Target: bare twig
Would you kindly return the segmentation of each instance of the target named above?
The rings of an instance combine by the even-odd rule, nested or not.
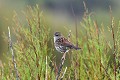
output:
[[[56,80],[58,80],[59,77],[63,66],[65,60],[66,52],[62,55],[64,56],[61,58],[61,63],[59,67],[58,72],[56,78]],[[64,58],[63,59],[63,57],[64,57]]]
[[[68,67],[66,67],[64,72],[60,80],[62,80],[66,72],[67,68]]]
[[[113,56],[114,54],[114,80],[116,80],[116,43],[115,39],[114,26],[114,17],[112,15],[112,11],[111,6],[109,6],[110,10],[111,23],[111,28],[113,41],[114,49]]]
[[[85,9],[84,13],[84,17],[87,17],[88,13],[88,11],[85,1],[83,1],[84,9]]]
[[[15,59],[13,48],[11,37],[10,28],[8,26],[8,33],[9,31],[8,35],[9,45],[12,55],[12,59],[14,67],[14,68],[16,75],[16,80],[19,80],[19,77],[18,73],[17,66]]]
[[[71,4],[71,7],[73,15],[75,21],[75,25],[76,37],[76,47],[78,47],[78,38],[77,25],[77,20],[75,15],[74,10]]]

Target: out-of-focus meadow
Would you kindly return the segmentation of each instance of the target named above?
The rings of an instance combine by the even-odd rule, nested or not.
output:
[[[26,7],[29,5],[30,6],[35,6],[37,4],[39,5],[41,10],[43,11],[45,16],[48,20],[48,21],[51,25],[51,29],[55,32],[56,31],[62,31],[60,32],[65,33],[64,30],[64,26],[66,26],[70,29],[71,29],[74,34],[75,30],[74,28],[75,26],[75,22],[71,8],[71,3],[74,10],[78,24],[78,26],[83,16],[85,10],[84,9],[83,0],[78,0],[74,1],[70,0],[63,1],[65,0],[16,0],[10,0],[12,1],[6,0],[0,0],[0,33],[0,59],[4,60],[4,58],[2,56],[3,53],[7,53],[6,52],[8,48],[7,47],[8,43],[4,41],[3,36],[2,38],[3,32],[6,32],[7,34],[7,28],[8,26],[12,27],[13,19],[13,15],[14,17],[15,11],[17,13],[20,18],[21,16],[21,22],[25,23],[24,22],[24,18],[25,19],[22,15],[24,10],[26,11]],[[95,17],[99,24],[104,23],[102,24],[109,25],[110,21],[109,6],[111,5],[113,13],[113,16],[117,19],[115,20],[119,19],[120,10],[119,9],[120,5],[120,1],[118,0],[113,0],[115,1],[109,0],[110,1],[104,0],[97,0],[99,1],[94,0],[90,0],[86,1],[86,4],[90,13],[91,11],[95,16]],[[80,27],[79,25],[79,30],[81,30]],[[109,41],[109,37],[108,35],[108,39]],[[52,33],[51,35],[53,35]]]
[[[75,39],[76,32],[75,28],[77,22],[78,32],[78,40],[79,46],[83,49],[80,51],[74,51],[70,54],[66,55],[68,56],[66,60],[67,63],[65,65],[69,66],[69,67],[66,73],[66,80],[69,79],[77,80],[78,79],[84,80],[85,79],[83,78],[92,80],[109,79],[109,80],[114,79],[113,75],[116,75],[114,72],[115,70],[113,69],[116,69],[116,73],[118,74],[120,71],[118,70],[119,64],[119,58],[118,60],[119,52],[119,39],[119,35],[117,31],[119,31],[117,27],[120,26],[119,19],[120,21],[120,11],[119,9],[120,5],[120,1],[118,0],[10,0],[0,0],[0,56],[0,64],[5,62],[10,62],[8,61],[12,59],[5,58],[7,57],[6,55],[9,51],[8,44],[7,40],[4,39],[5,35],[2,34],[4,33],[8,34],[8,26],[10,27],[12,35],[12,39],[14,46],[15,53],[16,59],[17,64],[18,62],[18,68],[19,76],[21,80],[28,79],[32,80],[37,79],[45,79],[46,74],[48,78],[48,80],[53,79],[55,79],[56,72],[56,64],[59,65],[60,60],[62,56],[62,54],[60,54],[55,50],[52,41],[53,43],[53,35],[55,31],[59,31],[63,33],[63,35],[67,36],[69,32],[70,29],[72,33],[71,40],[71,41],[75,43]],[[1,75],[4,77],[0,79],[14,79],[16,78],[11,78],[15,75],[9,74],[11,75],[7,74],[12,72],[10,70],[14,65],[9,64],[11,65],[7,65],[7,69],[5,68],[3,74],[1,68]],[[48,63],[49,65],[47,75],[46,72],[46,66],[44,61],[47,61],[44,57],[49,56],[48,58]],[[114,60],[114,52],[118,53],[117,58],[118,59]],[[113,36],[114,35],[112,35],[115,31],[115,35],[117,35],[115,41]],[[87,8],[86,10],[84,5],[83,1],[85,1]],[[112,28],[110,27],[111,25],[115,27],[113,32]],[[114,46],[114,40],[116,43],[116,49]],[[117,75],[117,77],[117,79],[120,78],[120,75]],[[110,5],[111,7],[112,12],[110,12]],[[73,15],[72,9],[73,7],[74,13]],[[30,26],[30,30],[26,27]],[[26,77],[23,73],[27,74],[27,76]],[[28,63],[34,64],[36,65],[31,65]],[[28,54],[30,53],[36,53],[34,54]],[[38,5],[36,8],[36,4]],[[10,56],[10,54],[7,55]],[[87,12],[88,9],[88,14]],[[87,15],[86,17],[84,16]],[[24,37],[23,39],[21,38]]]

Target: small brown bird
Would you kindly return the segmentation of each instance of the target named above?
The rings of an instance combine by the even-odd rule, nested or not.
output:
[[[55,32],[54,35],[54,45],[57,51],[62,53],[66,53],[67,52],[71,49],[76,49],[74,50],[82,49],[80,48],[75,46],[67,39],[63,36],[62,36],[60,32]]]

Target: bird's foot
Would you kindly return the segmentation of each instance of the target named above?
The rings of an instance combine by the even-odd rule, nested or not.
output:
[[[65,56],[64,55],[61,59],[61,60],[65,60]]]
[[[67,53],[64,53],[61,59],[61,60],[65,60],[66,54]]]

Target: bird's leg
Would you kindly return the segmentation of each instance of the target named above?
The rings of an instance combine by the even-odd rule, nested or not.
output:
[[[65,60],[66,54],[66,52],[65,52],[62,57],[61,60]]]

